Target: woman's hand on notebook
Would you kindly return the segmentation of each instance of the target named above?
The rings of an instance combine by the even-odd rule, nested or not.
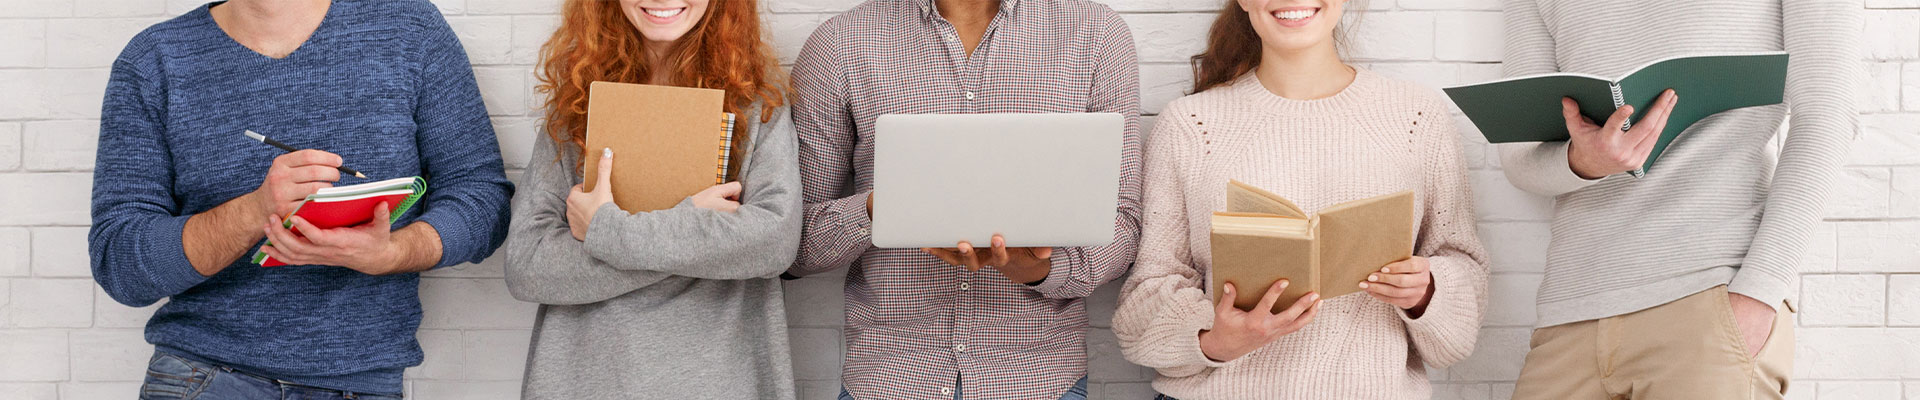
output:
[[[709,187],[691,196],[690,200],[695,207],[705,209],[731,213],[736,212],[740,205],[739,201],[743,188],[741,182],[735,181]]]
[[[1224,285],[1224,292],[1215,308],[1215,316],[1211,329],[1200,331],[1198,340],[1203,354],[1215,362],[1227,362],[1241,357],[1264,346],[1274,340],[1297,331],[1312,321],[1320,306],[1319,293],[1309,293],[1295,301],[1293,305],[1278,313],[1271,311],[1290,282],[1283,279],[1272,284],[1253,311],[1241,311],[1233,305],[1237,292],[1234,284],[1230,282]]]
[[[611,190],[610,176],[613,164],[613,151],[610,147],[602,151],[602,156],[599,161],[597,181],[595,191],[585,193],[583,185],[576,185],[572,187],[566,201],[567,205],[566,215],[572,236],[578,240],[584,241],[591,221],[599,209],[608,204],[614,204],[614,200]]]
[[[1620,106],[1608,119],[1604,125],[1597,125],[1580,113],[1578,103],[1570,98],[1562,98],[1563,114],[1569,134],[1568,162],[1572,172],[1584,179],[1599,179],[1610,175],[1640,168],[1648,158],[1666,125],[1671,112],[1677,102],[1677,94],[1669,88],[1630,130],[1624,131],[1620,128],[1626,124],[1634,111],[1632,106]]]
[[[275,216],[286,216],[294,212],[300,202],[320,189],[330,187],[341,178],[338,169],[342,162],[341,156],[318,150],[302,150],[283,154],[275,158],[260,187],[252,194],[259,203],[261,209]]]
[[[1433,294],[1429,259],[1423,257],[1415,256],[1408,259],[1388,264],[1378,272],[1370,275],[1367,281],[1359,283],[1359,287],[1377,299],[1405,310],[1410,317],[1417,318],[1421,315]]]

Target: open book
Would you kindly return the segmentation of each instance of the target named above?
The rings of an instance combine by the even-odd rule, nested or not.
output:
[[[723,112],[724,90],[603,82],[591,82],[588,105],[585,161],[582,170],[587,191],[595,190],[599,156],[604,148],[614,148],[615,155],[611,180],[615,201],[623,210],[633,213],[671,208],[687,197],[713,185],[726,182],[732,165],[734,114]]]
[[[287,216],[283,226],[297,232],[289,218],[297,216],[322,229],[358,226],[372,221],[375,207],[382,202],[386,203],[390,212],[389,223],[398,219],[426,193],[426,181],[418,176],[352,185],[319,189],[300,203],[294,212]],[[253,263],[266,267],[287,265],[281,261],[271,259],[265,252],[256,251],[252,258]]]
[[[1476,84],[1444,88],[1445,92],[1491,143],[1564,141],[1569,139],[1560,98],[1569,96],[1578,102],[1582,114],[1596,123],[1603,123],[1619,106],[1634,105],[1634,111],[1623,130],[1640,119],[1666,89],[1673,89],[1680,98],[1652,151],[1636,176],[1652,168],[1658,157],[1684,130],[1708,116],[1732,109],[1782,103],[1788,58],[1784,51],[1675,57],[1657,60],[1632,70],[1619,79],[1576,73],[1554,73],[1517,77]],[[1773,134],[1769,129],[1754,134]]]
[[[1333,205],[1310,216],[1288,200],[1276,194],[1233,180],[1227,188],[1227,212],[1215,212],[1211,219],[1211,246],[1212,262],[1208,284],[1215,302],[1220,301],[1225,283],[1234,282],[1237,290],[1235,307],[1251,311],[1273,283],[1283,278],[1291,281],[1272,311],[1284,310],[1308,292],[1318,292],[1323,300],[1360,291],[1358,284],[1387,264],[1409,258],[1412,254],[1415,231],[1414,192],[1406,191]]]

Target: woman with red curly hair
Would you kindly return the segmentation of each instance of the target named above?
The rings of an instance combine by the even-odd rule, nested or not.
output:
[[[788,117],[778,63],[763,39],[755,0],[567,0],[561,26],[543,47],[539,90],[547,94],[547,115],[514,201],[504,274],[513,297],[540,304],[523,387],[524,398],[705,398],[792,399],[794,392],[779,274],[790,264],[798,246],[800,201],[795,135]],[[619,159],[611,152],[584,154],[588,86],[600,81],[724,89],[725,111],[737,114],[735,167],[727,176],[738,180],[703,190],[670,209],[629,215],[617,207],[606,184],[583,192],[581,166],[590,159],[604,175],[614,162],[647,162]]]

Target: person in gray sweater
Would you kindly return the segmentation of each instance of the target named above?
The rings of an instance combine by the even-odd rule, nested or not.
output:
[[[1537,302],[1536,330],[1515,390],[1515,399],[1616,399],[1625,398],[1752,399],[1784,397],[1793,364],[1793,296],[1800,261],[1857,125],[1853,90],[1858,79],[1861,12],[1860,0],[1749,1],[1745,0],[1633,1],[1507,0],[1504,71],[1509,77],[1562,71],[1617,76],[1647,62],[1673,56],[1785,50],[1789,56],[1784,105],[1743,108],[1712,115],[1688,127],[1659,158],[1658,166],[1639,179],[1626,173],[1642,165],[1669,109],[1711,99],[1718,93],[1665,93],[1628,132],[1618,128],[1632,108],[1620,110],[1607,121],[1587,121],[1564,99],[1569,142],[1502,144],[1502,165],[1508,180],[1521,189],[1555,198],[1551,240]],[[1784,141],[1776,134],[1791,110]]]
[[[541,89],[550,94],[547,119],[513,201],[505,273],[508,289],[516,299],[540,303],[521,396],[531,399],[792,399],[795,395],[779,275],[790,265],[797,250],[801,226],[796,137],[782,98],[777,72],[778,65],[761,38],[754,1],[687,1],[684,7],[659,9],[639,1],[569,0],[561,27],[544,49]],[[586,85],[593,80],[706,87],[726,90],[726,110],[737,114],[734,181],[704,190],[669,209],[629,214],[616,205],[604,180],[590,193],[581,189]],[[590,159],[604,175],[615,162],[646,162],[596,150]],[[717,52],[744,56],[691,61]],[[678,46],[678,39],[698,36],[697,46]],[[605,26],[634,25],[631,31],[605,32]]]

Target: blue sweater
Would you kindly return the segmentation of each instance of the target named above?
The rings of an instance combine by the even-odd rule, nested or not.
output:
[[[245,138],[241,132],[252,129],[296,147],[329,150],[374,180],[420,175],[428,178],[429,194],[394,226],[424,221],[437,231],[442,241],[441,266],[484,260],[505,239],[512,184],[505,178],[498,145],[465,53],[447,23],[427,0],[335,0],[310,40],[284,59],[269,59],[234,42],[214,22],[205,6],[147,29],[133,38],[113,65],[102,111],[89,240],[93,277],[114,300],[139,307],[170,297],[146,325],[146,339],[164,351],[304,385],[366,393],[401,394],[403,369],[423,361],[415,335],[421,319],[417,274],[371,276],[335,266],[256,267],[242,257],[211,278],[199,275],[183,251],[182,230],[187,218],[257,189],[279,150]],[[341,185],[366,182],[348,176]]]

